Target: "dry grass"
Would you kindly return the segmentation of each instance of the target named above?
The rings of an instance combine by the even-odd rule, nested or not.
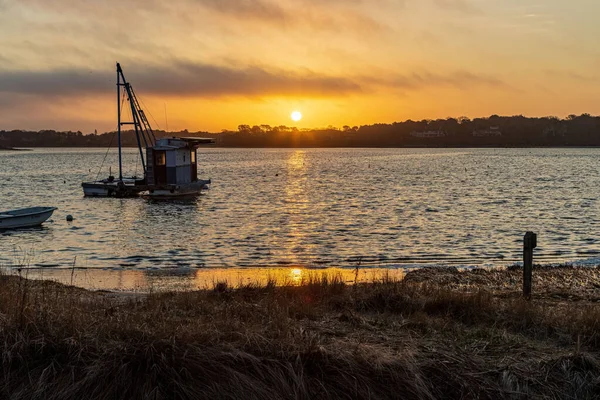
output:
[[[600,310],[596,303],[597,291],[584,289],[575,300],[551,295],[552,288],[544,287],[544,297],[528,302],[518,297],[519,285],[498,283],[514,279],[514,271],[460,273],[450,270],[411,272],[403,282],[384,279],[370,284],[346,285],[338,276],[313,277],[298,287],[285,287],[248,285],[234,290],[224,282],[216,284],[214,290],[182,293],[157,293],[144,296],[128,296],[91,292],[50,282],[30,281],[16,277],[0,276],[0,342],[2,349],[1,398],[17,399],[317,399],[562,398],[583,399],[600,397]],[[587,282],[593,284],[598,270],[589,270]],[[550,273],[574,276],[571,269]]]

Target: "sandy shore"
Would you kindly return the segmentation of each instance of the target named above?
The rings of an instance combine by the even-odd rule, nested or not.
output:
[[[410,282],[427,283],[443,286],[451,290],[464,291],[470,292],[484,290],[500,297],[518,297],[522,294],[523,268],[513,267],[508,268],[486,269],[477,269],[460,271],[455,268],[426,268],[412,271],[407,274],[405,279]],[[600,267],[577,267],[565,265],[563,266],[534,266],[532,292],[535,299],[600,302]]]

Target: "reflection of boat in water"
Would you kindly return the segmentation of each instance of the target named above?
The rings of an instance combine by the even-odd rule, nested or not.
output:
[[[9,229],[33,227],[40,225],[51,217],[56,208],[54,207],[32,207],[30,208],[19,209],[10,211],[0,212],[0,229]]]
[[[144,112],[141,108],[131,84],[126,81],[121,66],[117,62],[117,91],[119,178],[111,176],[105,179],[81,183],[85,196],[100,197],[135,197],[142,193],[148,198],[171,198],[198,194],[210,184],[210,180],[198,180],[197,175],[197,147],[203,144],[214,144],[214,139],[192,138],[166,138],[157,140]],[[141,179],[135,177],[123,178],[121,136],[121,129],[122,125],[133,125],[144,175]],[[126,100],[131,110],[132,121],[121,121],[122,107]],[[146,150],[145,158],[143,146]]]

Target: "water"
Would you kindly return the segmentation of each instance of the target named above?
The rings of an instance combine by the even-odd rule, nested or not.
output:
[[[44,228],[0,233],[0,265],[23,264],[45,270],[48,274],[74,265],[91,273],[101,270],[134,271],[183,271],[188,275],[222,268],[327,267],[352,268],[358,266],[389,268],[419,265],[508,265],[521,259],[522,236],[528,229],[538,233],[537,262],[593,261],[600,253],[599,211],[600,149],[209,149],[201,149],[199,177],[213,179],[212,189],[196,200],[184,202],[157,202],[141,199],[105,199],[83,198],[80,183],[95,177],[107,151],[103,149],[38,149],[28,152],[0,151],[0,209],[45,205],[59,208]],[[128,175],[141,173],[135,150],[127,148],[124,163]],[[106,160],[101,177],[107,176],[109,164],[116,175],[116,154],[111,151]],[[72,224],[65,220],[67,213],[76,217]]]

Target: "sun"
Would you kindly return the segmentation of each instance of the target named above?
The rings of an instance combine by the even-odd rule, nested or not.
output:
[[[302,118],[302,113],[299,111],[293,111],[291,115],[291,119],[296,122],[300,121]]]

